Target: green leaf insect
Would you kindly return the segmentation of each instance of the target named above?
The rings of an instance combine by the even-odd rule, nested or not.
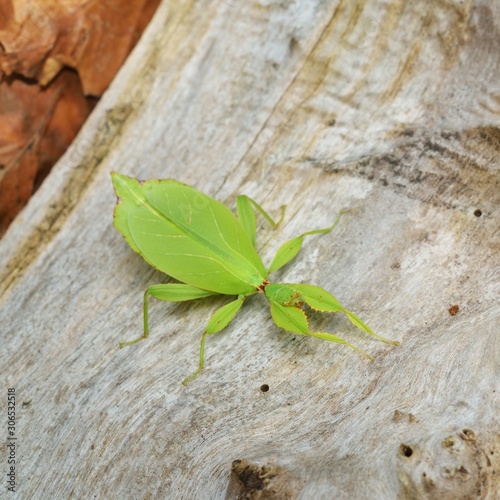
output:
[[[148,288],[144,295],[144,334],[134,340],[120,343],[120,347],[133,344],[148,337],[148,300],[150,296],[166,301],[186,301],[220,294],[237,297],[216,311],[209,321],[201,338],[198,369],[183,381],[184,386],[196,377],[204,367],[204,352],[206,336],[215,334],[227,326],[235,316],[248,296],[259,293],[265,295],[270,304],[272,318],[277,326],[289,332],[310,336],[346,345],[373,359],[354,345],[330,333],[311,331],[304,308],[306,304],[313,310],[324,312],[343,312],[355,326],[389,344],[399,345],[376,334],[354,314],[343,307],[335,297],[320,287],[304,284],[274,284],[269,281],[268,276],[292,260],[300,250],[306,236],[329,233],[338,224],[342,211],[330,227],[306,232],[281,245],[267,270],[256,250],[256,209],[274,228],[278,225],[253,199],[243,195],[237,198],[238,219],[225,205],[189,186],[171,179],[141,181],[112,171],[112,180],[118,199],[114,214],[114,225],[134,251],[141,255],[149,264],[180,282],[155,285]]]

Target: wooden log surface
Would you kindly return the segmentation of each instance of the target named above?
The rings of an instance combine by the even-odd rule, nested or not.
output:
[[[499,309],[500,19],[500,4],[478,0],[438,2],[297,0],[187,1],[163,1],[152,23],[70,149],[0,242],[0,311],[3,402],[10,387],[16,393],[16,488],[21,498],[342,498],[500,498]],[[283,241],[304,231],[329,225],[340,208],[349,209],[333,233],[309,238],[297,258],[273,277],[275,281],[312,283],[327,288],[378,332],[402,344],[393,348],[361,333],[340,316],[312,315],[317,327],[339,334],[377,357],[371,363],[344,346],[284,333],[274,326],[264,298],[251,297],[227,330],[208,339],[205,371],[186,388],[180,381],[196,368],[200,336],[212,312],[227,301],[223,296],[185,303],[153,302],[150,310],[151,334],[147,340],[120,351],[117,342],[138,336],[142,327],[142,294],[148,286],[167,279],[132,252],[111,224],[115,198],[108,173],[113,169],[142,179],[172,177],[197,187],[234,208],[236,194],[249,194],[274,215],[287,203],[286,221],[276,231],[259,222],[259,250],[267,264]]]

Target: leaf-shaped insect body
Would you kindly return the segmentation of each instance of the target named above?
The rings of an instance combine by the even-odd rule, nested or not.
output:
[[[132,248],[157,269],[184,283],[221,294],[236,295],[253,293],[266,277],[266,271],[247,232],[226,206],[191,187],[173,180],[156,180],[140,183],[135,179],[114,173],[113,181],[117,195],[120,199],[115,209],[114,224]]]
[[[192,187],[171,179],[140,181],[112,171],[112,180],[118,199],[114,214],[114,225],[134,251],[138,253],[151,265],[180,282],[150,286],[144,294],[144,324],[143,335],[131,341],[121,342],[120,347],[135,343],[148,337],[148,300],[150,296],[167,301],[186,301],[219,294],[237,297],[215,312],[208,323],[201,340],[198,370],[182,382],[185,384],[197,376],[204,366],[204,349],[206,336],[217,333],[228,325],[240,309],[246,297],[258,293],[264,293],[270,304],[272,317],[277,326],[289,331],[347,345],[369,356],[344,340],[327,332],[310,332],[307,315],[303,309],[304,303],[316,310],[324,312],[344,312],[355,326],[387,343],[398,345],[376,334],[354,314],[347,310],[327,291],[319,287],[303,284],[271,284],[267,276],[292,260],[300,250],[305,236],[328,233],[338,224],[342,211],[330,227],[306,232],[283,244],[278,250],[267,271],[256,249],[256,228],[255,209],[274,226],[279,225],[255,201],[243,195],[237,198],[238,219],[226,206]]]

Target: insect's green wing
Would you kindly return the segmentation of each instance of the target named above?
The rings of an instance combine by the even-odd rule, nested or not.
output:
[[[112,179],[117,194],[120,199],[115,209],[114,218],[115,227],[120,231],[133,250],[140,254],[144,259],[156,268],[182,282],[203,289],[224,294],[236,295],[252,293],[265,279],[266,271],[248,235],[231,211],[221,203],[191,187],[173,180],[153,180],[140,183],[135,179],[113,172]]]

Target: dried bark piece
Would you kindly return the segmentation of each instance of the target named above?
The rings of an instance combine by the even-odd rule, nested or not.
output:
[[[0,236],[69,145],[95,104],[96,98],[105,90],[155,12],[160,0],[135,0],[107,3],[79,0],[3,0],[0,6]]]
[[[11,79],[0,84],[0,108],[2,112],[0,124],[0,234],[5,231],[9,224],[18,212],[25,204],[56,161],[65,151],[76,135],[81,126],[94,106],[95,100],[86,99],[83,95],[79,79],[75,72],[65,70],[45,90],[20,79]]]
[[[13,4],[12,0],[3,3],[1,11],[3,22],[0,26],[0,43],[4,50],[0,54],[0,71],[5,75],[19,74],[27,78],[34,78],[43,86],[47,85],[65,65],[76,69],[81,77],[83,90],[86,95],[100,96],[107,87],[135,43],[157,7],[159,0],[133,0],[109,3],[79,0],[37,0],[31,1],[23,0]]]

